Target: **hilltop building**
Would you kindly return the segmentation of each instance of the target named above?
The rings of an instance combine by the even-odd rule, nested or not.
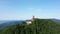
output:
[[[27,25],[28,24],[32,24],[32,23],[35,19],[34,15],[31,20],[26,20]]]

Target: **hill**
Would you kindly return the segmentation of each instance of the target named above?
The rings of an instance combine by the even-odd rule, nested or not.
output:
[[[2,34],[60,34],[60,25],[49,19],[36,19],[31,23],[33,24],[27,25],[26,23],[22,24],[18,24],[10,27],[9,28],[5,28],[1,33]]]
[[[0,31],[2,31],[4,29],[17,24],[20,24],[25,21],[21,20],[3,20],[1,21],[0,22]]]
[[[60,24],[60,20],[58,19],[50,19],[53,21],[58,23],[59,24]]]

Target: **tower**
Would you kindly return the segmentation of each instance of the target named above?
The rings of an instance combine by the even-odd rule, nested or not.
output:
[[[32,20],[33,22],[35,18],[35,17],[33,15]]]
[[[31,25],[32,23],[35,19],[34,15],[31,20],[27,20],[26,22],[29,26],[30,23]]]

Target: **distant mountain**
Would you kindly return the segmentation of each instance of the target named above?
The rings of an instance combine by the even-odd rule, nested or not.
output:
[[[19,24],[12,26],[8,28],[6,28],[1,32],[0,33],[1,34],[60,34],[60,25],[50,19],[36,19],[32,22],[33,23],[29,25],[25,24]]]
[[[59,24],[60,24],[60,20],[58,19],[50,19],[53,21]]]
[[[7,20],[7,22],[5,19],[4,21],[0,21],[0,31],[7,27],[9,27],[13,25],[20,24],[25,21],[23,20],[10,20],[12,21]]]

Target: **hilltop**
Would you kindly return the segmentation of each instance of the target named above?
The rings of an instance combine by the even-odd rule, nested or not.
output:
[[[31,23],[33,24],[28,25],[25,23],[21,24],[17,24],[13,26],[6,28],[0,33],[3,34],[60,34],[60,25],[53,21],[49,19],[36,19]]]

